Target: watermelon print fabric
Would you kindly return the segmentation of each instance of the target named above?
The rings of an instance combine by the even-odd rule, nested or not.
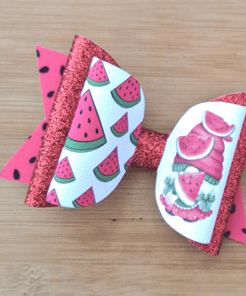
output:
[[[101,201],[114,190],[126,172],[126,164],[130,165],[130,160],[133,156],[141,129],[144,113],[144,94],[137,80],[123,70],[97,58],[93,58],[88,76],[86,80],[76,112],[64,147],[61,153],[58,165],[60,168],[60,162],[67,158],[69,162],[71,170],[75,179],[71,182],[66,182],[67,178],[59,169],[59,179],[55,173],[51,183],[47,195],[47,201],[51,191],[56,190],[56,195],[59,196],[59,202],[60,206],[73,208],[87,206]],[[127,102],[127,111],[124,103],[120,103],[112,96],[112,92],[121,87],[127,88],[128,93],[124,98],[124,93],[119,91],[117,95],[122,96],[121,101]],[[128,98],[131,92],[131,99]]]
[[[13,156],[0,173],[0,177],[9,180],[29,184],[31,179],[36,162],[36,158],[39,152],[51,110],[59,85],[67,60],[67,56],[63,54],[38,46],[36,46],[37,61],[38,65],[40,82],[41,84],[45,118],[33,133],[29,137],[26,141]]]
[[[178,123],[169,137],[157,172],[156,189],[156,200],[160,211],[165,221],[174,229],[189,239],[202,244],[206,244],[210,243],[214,227],[233,158],[246,112],[246,108],[242,106],[219,102],[210,102],[197,105],[188,110]]]

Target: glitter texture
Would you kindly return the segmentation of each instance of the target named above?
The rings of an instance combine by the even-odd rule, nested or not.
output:
[[[146,168],[150,170],[156,170],[158,167],[161,160],[168,136],[163,134],[152,131],[143,127],[142,127],[137,146],[134,155],[131,165],[131,167]]]
[[[112,64],[118,66],[114,59],[101,48],[91,41],[86,39],[81,36],[76,35],[68,59],[55,100],[51,113],[46,131],[39,154],[37,158],[36,165],[30,184],[27,196],[25,203],[30,206],[35,207],[52,207],[54,206],[46,202],[46,195],[52,178],[54,174],[59,157],[64,144],[72,122],[78,103],[83,86],[88,73],[92,58],[95,56]]]

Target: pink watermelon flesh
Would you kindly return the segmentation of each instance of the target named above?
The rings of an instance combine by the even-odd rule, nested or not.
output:
[[[223,154],[223,153],[225,149],[224,141],[222,141],[226,138],[223,138],[213,135],[206,130],[203,126],[202,123],[200,123],[193,128],[188,135],[188,136],[192,135],[197,136],[200,138],[202,138],[205,140],[210,137],[213,137],[215,141],[213,149],[217,150],[218,151]]]
[[[109,84],[109,80],[103,64],[102,60],[98,60],[91,68],[89,72],[87,80],[88,82],[89,83],[94,86],[101,86]]]
[[[213,148],[215,142],[213,137],[209,137],[205,140],[194,135],[190,135],[188,136],[184,136],[178,137],[177,142],[177,151],[180,156],[185,159],[190,160],[195,160],[203,158],[210,154]]]
[[[111,128],[112,133],[116,136],[118,136],[116,137],[122,136],[127,133],[128,129],[128,116],[126,112]]]
[[[137,127],[130,135],[130,139],[132,143],[136,146],[137,146],[138,139],[141,131],[142,123],[142,121]]]
[[[69,157],[66,157],[62,159],[58,164],[55,172],[55,176],[54,177],[57,182],[62,183],[67,183],[71,182],[75,180],[74,175],[71,168],[68,158]]]
[[[205,129],[210,133],[216,136],[221,137],[228,137],[235,129],[235,125],[229,125],[225,122],[223,118],[209,111],[205,111],[203,114],[202,121],[202,123]]]
[[[134,77],[130,76],[130,77],[117,87],[111,92],[112,96],[116,102],[116,103],[125,108],[128,108],[133,106],[140,102],[141,98],[140,97],[140,86],[138,82]]]
[[[46,198],[46,201],[54,205],[58,206],[60,205],[59,202],[55,189],[51,190],[48,194]]]
[[[174,216],[178,216],[185,220],[186,221],[190,222],[194,222],[198,220],[202,220],[208,217],[213,213],[211,210],[207,212],[204,212],[200,210],[198,205],[191,209],[182,209],[178,207],[175,203],[171,204],[171,205],[167,203],[164,196],[160,194],[160,198],[161,202],[165,207],[166,211],[170,214]]]
[[[43,101],[45,113],[45,119],[36,129],[29,138],[23,144],[4,167],[0,173],[0,177],[9,180],[29,184],[35,167],[36,159],[40,149],[46,126],[46,121],[48,120],[50,113],[56,94],[57,89],[58,89],[61,77],[61,70],[63,65],[66,65],[67,57],[66,55],[38,46],[36,48],[38,67],[41,71],[39,71],[39,76],[41,84]],[[48,73],[44,71],[40,69],[48,69]]]
[[[120,174],[119,165],[118,155],[117,146],[104,160],[104,161],[99,164],[94,170],[94,173],[99,180],[105,182],[111,181],[113,179],[118,176],[119,172]]]
[[[67,60],[67,55],[56,52],[36,45],[37,58],[38,66],[43,98],[45,113],[45,117],[48,121],[50,113],[60,82]]]
[[[188,173],[181,175],[178,176],[175,180],[175,187],[177,194],[182,201],[189,206],[192,206],[195,202],[199,191],[203,181],[205,174],[204,172],[199,172],[197,173]]]
[[[12,157],[2,170],[0,173],[0,177],[5,179],[22,183],[29,184],[35,167],[36,162],[36,158],[39,152],[41,145],[45,127],[46,127],[46,121],[43,121],[39,126],[32,134]]]
[[[85,152],[93,150],[98,148],[105,144],[106,142],[103,129],[95,106],[91,95],[90,90],[87,90],[80,99],[67,139],[65,144],[65,148],[77,152]]]
[[[75,208],[84,207],[91,206],[89,205],[95,204],[95,198],[94,194],[93,189],[91,186],[88,190],[81,195],[74,201],[73,200],[73,204]]]

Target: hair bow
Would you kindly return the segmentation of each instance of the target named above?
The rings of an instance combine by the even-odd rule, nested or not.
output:
[[[246,242],[240,235],[244,234],[245,224],[241,193],[239,184],[241,175],[246,159],[244,143],[246,133],[244,120],[246,102],[244,93],[225,96],[212,101],[194,106],[182,117],[170,135],[163,135],[141,127],[144,114],[144,92],[136,79],[118,67],[117,63],[103,50],[92,42],[80,36],[76,36],[69,57],[37,46],[38,63],[45,111],[45,119],[2,170],[0,177],[25,183],[30,183],[26,204],[37,207],[63,206],[76,208],[91,205],[104,199],[118,184],[129,166],[143,167],[154,170],[158,167],[156,186],[156,201],[164,220],[173,228],[186,237],[197,247],[210,254],[218,254],[224,233],[228,234],[229,229],[242,229],[239,236],[235,235],[237,240]],[[233,202],[234,197],[240,210],[240,226],[236,227]],[[226,224],[231,211],[230,225]]]

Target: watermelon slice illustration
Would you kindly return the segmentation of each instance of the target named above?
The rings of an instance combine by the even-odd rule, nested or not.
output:
[[[46,198],[46,201],[54,205],[58,206],[60,205],[57,194],[56,195],[56,190],[54,189],[52,190],[48,193],[48,194]]]
[[[215,141],[213,137],[208,137],[206,140],[193,135],[190,135],[186,136],[181,136],[177,138],[176,147],[177,147],[177,151],[180,156],[181,157],[187,160],[194,160],[201,159],[205,157],[209,154],[210,154],[214,146]]]
[[[91,68],[88,75],[87,80],[87,82],[93,86],[99,87],[104,86],[110,83],[106,72],[103,64],[102,60],[98,60]]]
[[[181,201],[188,206],[193,206],[196,200],[199,191],[203,181],[205,174],[204,172],[200,172],[196,173],[189,173],[181,175],[178,175],[175,179],[174,185],[175,187],[176,192]]]
[[[97,149],[102,146],[106,143],[106,139],[104,133],[93,99],[91,95],[90,90],[87,90],[80,99],[68,136],[65,143],[65,149],[75,152],[82,153],[91,151]]]
[[[64,157],[58,164],[55,172],[54,179],[59,183],[69,183],[74,181],[75,179],[69,162],[68,157]]]
[[[103,182],[108,182],[112,180],[118,176],[120,172],[119,165],[118,155],[117,146],[105,159],[102,163],[101,163],[94,169],[94,173],[98,180],[102,181]]]
[[[130,166],[131,163],[133,159],[133,155],[124,165],[125,170],[127,170]]]
[[[93,189],[91,186],[88,190],[81,195],[75,200],[73,202],[74,207],[77,208],[91,206],[89,205],[95,204],[95,198],[94,194]]]
[[[140,86],[138,82],[134,77],[130,76],[130,77],[117,87],[111,92],[112,96],[117,104],[124,108],[130,108],[136,105],[137,104],[141,101],[140,92]]]
[[[228,137],[233,133],[235,129],[235,125],[228,125],[224,120],[224,119],[213,113],[209,111],[204,111],[202,118],[202,123],[204,127],[210,134],[220,137],[225,137],[227,141],[231,141],[231,138],[226,138]]]
[[[121,137],[127,133],[128,131],[128,116],[126,112],[111,128],[112,133],[117,137]]]
[[[130,139],[133,145],[137,146],[139,136],[141,131],[142,123],[140,123],[137,127],[130,135]]]

